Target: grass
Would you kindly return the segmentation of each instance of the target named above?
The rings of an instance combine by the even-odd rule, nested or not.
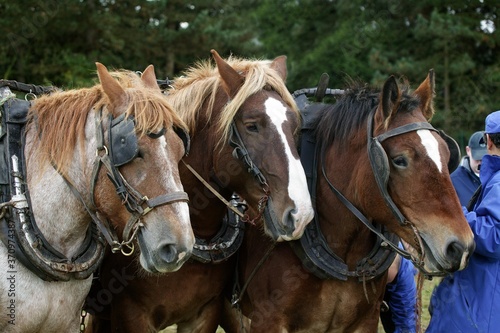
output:
[[[435,278],[431,280],[425,280],[424,285],[422,291],[422,301],[421,322],[422,332],[425,332],[430,320],[430,315],[428,311],[428,307],[431,295],[434,288],[439,282],[440,280],[439,278]],[[176,329],[175,325],[165,329],[160,333],[175,333]],[[378,333],[384,333],[384,331],[381,324],[379,324]],[[216,333],[224,333],[224,329],[219,328]]]
[[[441,280],[441,278],[435,278],[430,281],[428,280],[427,279],[424,283],[424,287],[422,293],[422,304],[423,302],[421,320],[422,330],[424,333],[428,326],[430,319],[430,315],[428,311],[428,307],[431,295],[434,288]]]

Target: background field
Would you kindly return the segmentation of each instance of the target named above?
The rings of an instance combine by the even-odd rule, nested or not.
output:
[[[422,332],[424,332],[428,325],[430,317],[428,310],[428,306],[433,288],[439,283],[440,279],[436,278],[430,281],[426,279],[424,283],[424,288],[422,292],[422,313],[421,320]],[[175,326],[172,326],[160,332],[162,333],[175,333],[176,331]],[[379,333],[383,333],[385,332],[379,323]],[[224,333],[224,329],[219,329],[216,333]]]

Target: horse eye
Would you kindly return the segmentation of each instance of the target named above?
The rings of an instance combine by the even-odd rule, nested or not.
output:
[[[408,162],[406,158],[402,156],[400,156],[393,158],[392,161],[395,166],[401,168],[406,168],[408,166]]]
[[[247,130],[251,132],[259,132],[258,129],[257,125],[254,123],[250,123],[245,125]]]

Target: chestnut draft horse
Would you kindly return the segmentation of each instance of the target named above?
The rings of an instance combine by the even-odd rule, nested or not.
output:
[[[34,100],[28,112],[29,103],[15,98],[11,92],[3,106],[0,142],[0,156],[8,173],[1,178],[9,181],[0,183],[2,239],[0,246],[2,269],[0,273],[1,294],[0,332],[79,332],[81,309],[91,286],[93,273],[102,261],[107,241],[113,250],[129,255],[134,251],[134,240],[138,238],[141,266],[148,272],[165,272],[177,270],[191,254],[195,240],[190,224],[187,197],[180,181],[178,163],[185,153],[182,139],[173,129],[185,137],[186,125],[173,111],[158,88],[153,67],[148,67],[140,78],[135,72],[121,71],[110,73],[102,64],[96,63],[100,84],[93,87],[53,93]]]
[[[250,60],[233,57],[224,60],[213,50],[216,67],[208,60],[186,70],[185,75],[174,80],[171,88],[166,92],[168,100],[189,126],[192,141],[190,153],[180,165],[182,181],[189,195],[192,226],[197,239],[193,259],[189,261],[177,272],[159,276],[147,276],[127,280],[121,291],[114,294],[110,303],[105,299],[92,310],[92,332],[155,332],[176,323],[179,332],[216,332],[223,304],[222,290],[229,282],[235,268],[234,253],[240,245],[242,231],[227,229],[222,222],[227,210],[226,202],[235,191],[257,213],[249,215],[257,223],[261,216],[265,217],[264,229],[267,236],[263,235],[262,227],[246,226],[273,241],[286,241],[300,238],[307,223],[311,221],[314,215],[304,172],[298,154],[294,135],[298,133],[300,117],[295,103],[284,83],[286,75],[286,57],[278,57],[272,61]],[[134,260],[106,258],[101,273],[102,289],[95,292],[96,297],[112,288],[113,271],[135,272]],[[206,187],[217,189],[223,200]],[[240,220],[249,220],[248,215]],[[196,172],[188,170],[187,165]]]
[[[437,275],[464,269],[474,248],[473,235],[464,217],[447,169],[450,153],[444,139],[428,122],[434,112],[432,104],[434,82],[432,70],[425,81],[412,94],[407,84],[401,88],[394,77],[389,78],[380,91],[365,86],[348,88],[334,104],[325,105],[313,114],[315,118],[309,124],[306,114],[301,144],[301,156],[306,172],[311,181],[311,192],[316,210],[315,219],[308,226],[300,241],[277,245],[266,257],[271,242],[253,230],[248,230],[239,254],[239,286],[244,286],[236,293],[242,300],[231,309],[228,301],[222,325],[226,332],[305,332],[309,333],[358,332],[376,332],[387,276],[387,270],[394,259],[394,250],[409,258],[426,275]],[[407,251],[397,251],[398,238],[392,232],[409,244]]]

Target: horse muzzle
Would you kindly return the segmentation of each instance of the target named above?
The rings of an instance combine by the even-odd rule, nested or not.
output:
[[[291,208],[285,209],[281,219],[277,217],[277,215],[271,197],[269,197],[263,213],[266,233],[275,241],[278,242],[296,240],[303,236],[306,225],[313,219],[314,213],[312,209],[306,214],[302,211],[300,211],[296,208]]]
[[[145,270],[151,273],[161,273],[174,272],[180,269],[183,264],[188,260],[191,255],[194,243],[191,245],[180,242],[175,242],[168,239],[164,239],[155,246],[148,246],[147,237],[141,230],[137,237],[140,249],[140,264]]]

